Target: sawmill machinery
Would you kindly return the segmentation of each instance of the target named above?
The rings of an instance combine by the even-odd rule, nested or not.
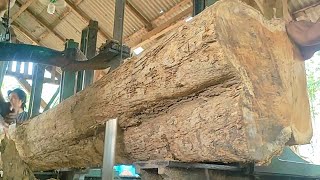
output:
[[[82,36],[80,45],[72,40],[67,40],[64,51],[58,51],[43,47],[23,44],[15,44],[8,41],[4,42],[0,42],[0,61],[37,62],[33,71],[32,85],[29,114],[31,118],[39,115],[42,88],[44,80],[45,65],[52,65],[62,68],[62,74],[60,87],[51,100],[45,110],[49,109],[54,99],[60,94],[60,102],[82,90],[93,82],[93,76],[94,70],[100,70],[108,68],[112,70],[119,66],[123,59],[130,56],[130,47],[123,45],[122,40],[125,0],[116,0],[114,32],[112,40],[108,41],[100,49],[99,53],[96,55],[96,47],[98,26],[98,22],[94,21],[90,21],[88,27],[82,31]],[[249,179],[259,178],[262,179],[320,179],[320,166],[309,163],[298,156],[289,148],[285,148],[281,156],[273,158],[271,164],[267,166],[257,166],[253,164],[198,163],[186,163],[170,161],[152,161],[138,162],[134,163],[137,173],[142,175],[146,174],[165,175],[161,174],[165,168],[177,171],[181,173],[180,179],[193,176],[205,179],[210,179],[210,172],[218,172],[223,174],[227,177],[241,177]],[[110,180],[103,172],[109,172],[114,170],[109,167],[114,165],[113,160],[115,147],[114,143],[105,143],[105,153],[110,155],[104,157],[104,167],[94,167],[83,169],[64,169],[48,172],[34,172],[39,179],[53,178],[58,176],[70,180],[78,179],[81,180],[97,179]],[[117,134],[114,129],[117,125],[117,119],[108,121],[106,128],[105,142],[110,142],[114,141]],[[193,0],[194,6],[193,15],[197,15],[207,7],[217,0]],[[123,179],[140,179],[136,176],[131,177],[119,177]]]

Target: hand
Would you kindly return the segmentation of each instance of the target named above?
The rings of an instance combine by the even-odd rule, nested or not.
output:
[[[10,124],[15,123],[18,116],[19,115],[15,112],[12,112],[8,114],[4,119],[5,122],[10,125]]]

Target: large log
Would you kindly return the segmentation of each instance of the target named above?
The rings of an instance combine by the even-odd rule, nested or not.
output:
[[[308,143],[312,134],[309,106],[306,89],[306,82],[304,65],[298,50],[288,39],[283,22],[279,20],[265,21],[261,14],[249,6],[233,0],[224,0],[207,9],[190,22],[185,24],[163,38],[139,57],[133,58],[83,91],[66,100],[55,108],[48,111],[19,127],[10,136],[15,142],[21,158],[34,169],[42,170],[69,167],[99,166],[102,161],[104,123],[111,118],[119,118],[121,132],[119,137],[116,161],[120,163],[141,160],[170,159],[188,162],[253,162],[264,163],[281,151],[285,144],[301,144]]]

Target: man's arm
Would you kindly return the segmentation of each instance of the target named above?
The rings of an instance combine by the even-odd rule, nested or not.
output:
[[[287,25],[287,30],[288,34],[298,45],[303,46],[311,46],[315,45],[320,44],[320,22],[313,23],[304,21],[299,21],[295,22],[291,22],[291,23]],[[320,21],[320,19],[317,20]]]

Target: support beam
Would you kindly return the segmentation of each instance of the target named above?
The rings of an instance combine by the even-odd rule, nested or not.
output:
[[[50,100],[45,108],[44,107],[44,112],[50,109],[52,105],[55,101],[56,100],[58,95],[60,91],[60,90],[59,86],[58,88]]]
[[[163,24],[162,24],[156,28],[142,36],[142,38],[137,40],[137,41],[132,44],[133,48],[131,49],[134,49],[138,47],[143,47],[144,45],[149,43],[163,35],[173,29],[183,24],[185,21],[184,19],[188,16],[192,14],[193,7],[190,7],[179,14],[165,23]]]
[[[132,3],[129,2],[129,0],[126,0],[126,4],[127,6],[136,17],[142,21],[147,29],[150,30],[154,27],[153,26],[149,20],[143,16],[141,12],[140,12],[134,7]]]
[[[32,80],[32,75],[26,74],[28,75],[22,75],[22,74],[10,71],[7,71],[6,75],[16,77],[20,79],[31,80]],[[60,81],[59,83],[59,80],[52,81],[52,79],[50,78],[45,78],[44,81],[44,83],[55,84],[55,85],[59,85]]]
[[[32,36],[29,32],[25,30],[21,27],[20,26],[18,23],[14,22],[10,25],[14,28],[13,29],[20,32],[25,36],[31,41],[33,45],[42,45],[37,39]]]
[[[11,18],[11,22],[13,22],[27,9],[32,3],[36,1],[37,0],[28,0],[21,6],[20,6],[19,10],[14,14],[13,14]]]
[[[152,22],[153,26],[157,26],[156,27],[166,22],[164,21],[169,18],[168,17],[168,16],[170,17],[177,12],[181,11],[181,9],[185,9],[185,7],[189,7],[193,6],[192,4],[192,0],[183,0],[177,4],[169,10],[154,20]]]
[[[32,118],[33,118],[39,115],[40,113],[41,103],[42,97],[41,99],[44,81],[45,66],[40,64],[33,64],[33,74],[31,91],[30,95],[29,110],[29,117]]]
[[[63,19],[69,15],[72,11],[72,10],[71,8],[67,6],[64,10],[63,13],[61,13],[59,17],[50,25],[52,29],[55,29],[56,26],[61,23]]]
[[[73,2],[75,3],[74,4],[76,7],[84,1],[82,0],[77,0]]]
[[[129,163],[133,161],[170,160],[185,162],[231,162],[243,163],[247,162],[266,163],[274,156],[281,152],[285,145],[309,143],[312,135],[312,130],[304,64],[297,48],[291,42],[281,21],[266,21],[257,10],[234,0],[226,0],[218,2],[193,19],[191,23],[185,23],[160,40],[139,57],[134,57],[86,89],[65,100],[54,108],[20,126],[8,136],[15,141],[20,157],[34,169],[58,169],[64,167],[96,167],[102,164],[103,145],[105,122],[116,117],[119,121],[119,135],[117,140],[116,163]]]
[[[311,8],[313,8],[320,5],[320,0],[319,2],[315,2],[314,4],[308,6],[298,10],[292,13],[294,16],[295,16],[300,13],[305,11]]]

